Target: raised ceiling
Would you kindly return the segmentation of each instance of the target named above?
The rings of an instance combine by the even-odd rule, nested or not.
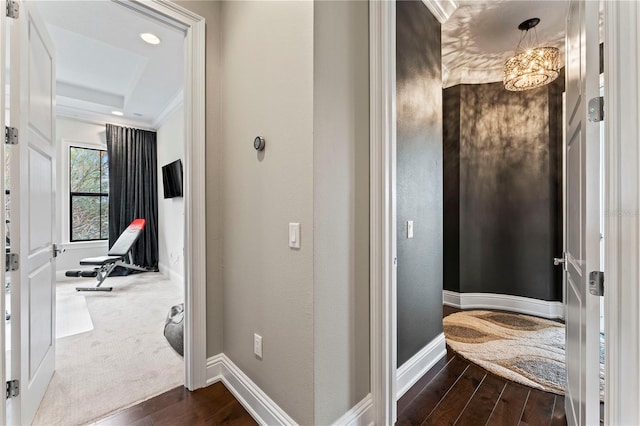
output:
[[[522,34],[517,25],[528,19],[536,17],[542,20],[536,28],[538,41],[542,44],[559,48],[561,53],[560,62],[564,61],[565,20],[569,1],[541,1],[499,0],[487,1],[457,0],[458,7],[448,20],[442,25],[442,48],[443,86],[448,87],[458,84],[476,84],[503,81],[503,64],[513,54]]]
[[[184,35],[182,31],[133,11],[114,1],[95,0],[91,1],[35,1],[42,18],[45,22],[56,50],[56,98],[58,115],[83,119],[149,128],[156,128],[171,110],[181,103],[183,90],[183,57]],[[161,39],[160,45],[151,45],[140,39],[140,33],[151,32]],[[113,116],[111,111],[119,111],[123,113],[122,117]]]

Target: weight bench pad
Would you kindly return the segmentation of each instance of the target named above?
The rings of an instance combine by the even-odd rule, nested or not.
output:
[[[105,265],[110,263],[114,263],[122,259],[122,256],[98,256],[100,257],[85,258],[80,261],[80,265],[89,265],[100,266]]]

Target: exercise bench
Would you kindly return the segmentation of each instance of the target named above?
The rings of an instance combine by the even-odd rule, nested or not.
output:
[[[145,219],[134,219],[119,237],[108,252],[106,256],[93,257],[80,260],[80,265],[86,265],[95,266],[94,271],[69,271],[64,275],[78,277],[95,276],[98,282],[95,287],[76,287],[76,291],[111,291],[113,287],[101,287],[102,283],[106,280],[116,267],[120,266],[127,269],[144,272],[148,272],[148,269],[133,264],[131,260],[131,250],[134,244],[142,233],[146,223]]]

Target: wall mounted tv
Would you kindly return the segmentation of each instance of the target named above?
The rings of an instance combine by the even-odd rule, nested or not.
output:
[[[179,159],[162,167],[163,180],[164,198],[182,197],[183,193],[183,171],[181,159]]]

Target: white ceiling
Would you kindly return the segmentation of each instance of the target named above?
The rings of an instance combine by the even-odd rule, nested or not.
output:
[[[568,1],[549,0],[545,1],[501,0],[482,1],[466,0],[457,0],[458,7],[448,20],[442,25],[442,50],[443,82],[444,88],[459,84],[474,84],[503,81],[503,65],[506,59],[513,55],[522,33],[517,27],[520,23],[530,18],[540,18],[541,22],[536,27],[538,39],[541,45],[557,47],[561,53],[560,62],[564,62],[564,49],[565,21],[568,8]],[[530,33],[536,34],[533,29]]]
[[[103,0],[86,1],[37,1],[38,11],[45,22],[56,50],[57,109],[59,115],[147,128],[156,128],[168,114],[181,103],[183,83],[183,49],[184,35],[180,30],[137,13],[115,2]],[[162,42],[158,45],[146,44],[139,36],[146,31],[159,37]],[[123,118],[111,114],[113,110],[124,112]]]

